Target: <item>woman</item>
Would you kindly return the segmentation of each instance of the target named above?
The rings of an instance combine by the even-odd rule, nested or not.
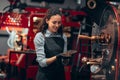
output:
[[[63,33],[62,32],[62,14],[60,10],[59,9],[51,8],[50,10],[49,8],[44,18],[43,17],[43,21],[39,28],[40,32],[37,33],[34,39],[34,41],[37,57],[36,59],[39,64],[39,67],[38,72],[36,78],[36,80],[65,80],[64,67],[62,64],[60,55],[59,54],[67,50],[67,39]]]

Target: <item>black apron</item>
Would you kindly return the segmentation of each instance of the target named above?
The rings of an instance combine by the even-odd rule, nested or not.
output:
[[[39,66],[39,68],[36,78],[36,80],[65,80],[64,66],[62,64],[61,59],[57,59],[56,61],[46,67],[43,68]],[[49,58],[63,52],[64,46],[64,40],[61,35],[55,35],[57,36],[45,37],[45,45],[44,45],[46,57]]]

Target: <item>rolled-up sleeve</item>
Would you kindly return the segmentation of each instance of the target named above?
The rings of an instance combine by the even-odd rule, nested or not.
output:
[[[65,34],[63,34],[64,44],[64,52],[68,51],[67,50],[67,38]]]
[[[44,49],[45,40],[43,35],[40,31],[40,33],[37,33],[34,39],[34,43],[37,57],[36,60],[39,64],[41,67],[46,67],[47,66],[46,61],[46,59]]]

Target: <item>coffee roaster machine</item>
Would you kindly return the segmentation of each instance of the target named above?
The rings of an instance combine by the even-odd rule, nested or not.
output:
[[[76,56],[74,59],[72,66],[72,73],[71,79],[74,80],[119,80],[120,78],[119,64],[120,64],[119,59],[120,55],[119,48],[120,39],[119,41],[119,23],[120,23],[118,10],[117,6],[118,7],[117,3],[119,3],[119,1],[115,1],[97,0],[87,0],[86,3],[86,7],[82,8],[81,10],[85,12],[87,15],[88,16],[83,16],[77,15],[78,21],[82,22],[79,30],[79,34],[84,36],[85,37],[83,38],[79,38],[79,52],[76,60]],[[89,39],[89,36],[91,39],[94,35],[96,38],[95,40]],[[87,37],[87,40],[85,39],[84,38]],[[112,4],[116,3],[115,4],[115,5]],[[83,49],[86,48],[85,50]]]
[[[63,14],[63,18],[64,31],[68,38],[68,49],[76,49],[78,52],[74,55],[72,57],[69,61],[70,61],[69,64],[64,62],[63,64],[68,67],[69,65],[69,71],[66,72],[66,79],[69,80],[119,80],[120,76],[120,65],[119,67],[120,61],[119,59],[120,55],[120,41],[119,36],[120,38],[119,32],[120,22],[119,18],[118,7],[119,1],[117,0],[114,1],[110,0],[86,0],[86,6],[79,9],[79,11],[73,10],[62,10]],[[25,12],[21,13],[14,13],[10,12],[0,13],[0,16],[1,20],[0,21],[1,29],[6,26],[12,26],[17,27],[28,28],[29,30],[27,35],[28,37],[27,45],[29,49],[34,49],[34,46],[33,41],[36,31],[36,26],[40,23],[42,18],[44,17],[44,13],[45,13],[47,9],[45,8],[39,8],[25,7]],[[78,38],[78,35],[82,35],[87,38]],[[97,37],[93,40],[91,38],[93,37]]]

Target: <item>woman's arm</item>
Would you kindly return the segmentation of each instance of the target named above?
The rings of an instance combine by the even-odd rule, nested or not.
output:
[[[58,57],[54,56],[50,58],[46,58],[45,55],[46,57],[44,50],[44,46],[45,42],[44,35],[41,33],[37,33],[34,39],[34,43],[36,51],[37,58],[36,59],[39,64],[41,67],[45,67],[54,62],[57,58]]]
[[[64,52],[68,51],[67,50],[67,38],[65,34],[63,34],[64,44]]]

